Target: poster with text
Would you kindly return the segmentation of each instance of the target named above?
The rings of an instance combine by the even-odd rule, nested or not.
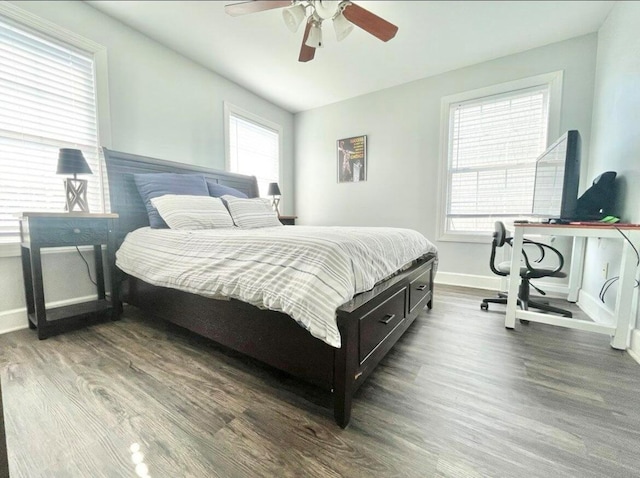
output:
[[[338,175],[338,182],[358,182],[366,180],[367,159],[366,144],[367,135],[363,135],[337,140],[337,147]]]

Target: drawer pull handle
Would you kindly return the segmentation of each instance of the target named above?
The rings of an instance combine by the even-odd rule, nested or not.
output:
[[[388,314],[383,317],[385,318],[380,319],[379,323],[380,322],[386,325],[387,324],[388,324],[395,318],[395,314]]]
[[[427,288],[427,284],[424,284],[419,286],[416,289],[419,291],[423,291]]]
[[[78,228],[74,228],[73,231],[76,234],[78,234],[82,231]]]

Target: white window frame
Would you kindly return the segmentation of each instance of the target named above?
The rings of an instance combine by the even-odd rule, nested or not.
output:
[[[449,197],[448,186],[450,126],[450,119],[451,106],[456,103],[493,96],[505,95],[526,89],[541,86],[549,86],[549,112],[546,142],[548,146],[551,139],[557,139],[560,134],[560,125],[562,98],[563,70],[548,73],[446,96],[441,99],[441,126],[438,175],[438,192],[437,223],[438,241],[445,241],[479,243],[491,243],[491,235],[472,232],[450,232],[446,231],[447,223],[447,212]]]
[[[8,2],[0,2],[0,14],[8,19],[74,47],[78,48],[93,55],[94,65],[94,78],[96,101],[97,130],[99,146],[111,147],[112,143],[109,94],[108,83],[108,63],[106,47],[72,32]],[[0,257],[13,257],[20,256],[19,237],[14,240],[0,243]],[[103,162],[100,162],[100,171],[93,173],[99,175],[102,181],[106,176]],[[103,202],[108,211],[108,205],[105,199],[107,185],[105,181],[102,186]]]
[[[232,115],[241,117],[246,120],[268,129],[275,131],[278,135],[278,184],[282,190],[283,164],[283,127],[279,124],[261,117],[255,114],[245,110],[231,103],[225,101],[223,104],[224,114],[225,159],[225,170],[231,172],[230,163],[231,165],[230,138],[230,116]],[[282,211],[284,200],[280,204],[280,210]]]

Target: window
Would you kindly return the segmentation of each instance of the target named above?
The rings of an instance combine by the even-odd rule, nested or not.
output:
[[[0,15],[0,239],[15,240],[18,233],[18,216],[24,211],[44,211],[59,212],[64,210],[65,196],[62,177],[56,174],[58,151],[60,147],[81,149],[94,174],[82,178],[89,180],[88,199],[91,212],[104,211],[100,179],[99,149],[94,71],[94,55],[24,26]]]
[[[445,209],[443,229],[444,238],[461,239],[493,232],[495,220],[509,222],[518,217],[526,217],[531,214],[536,159],[547,147],[549,135],[551,114],[557,107],[551,103],[552,96],[557,96],[558,86],[553,83],[557,73],[508,85],[477,92],[490,94],[466,94],[443,99],[443,108],[447,117],[446,146],[446,161],[447,167]]]
[[[280,168],[280,158],[282,130],[280,126],[258,117],[250,113],[245,112],[234,106],[225,103],[225,126],[227,133],[227,169],[232,172],[256,176],[261,196],[266,197],[269,182],[279,182]]]

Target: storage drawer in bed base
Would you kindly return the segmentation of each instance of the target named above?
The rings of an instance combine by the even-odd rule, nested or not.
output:
[[[342,347],[336,350],[334,384],[335,418],[340,426],[344,427],[349,423],[352,396],[377,365],[414,321],[425,306],[431,307],[433,292],[433,266],[435,262],[435,255],[427,255],[422,258],[410,269],[380,284],[372,290],[356,296],[353,300],[339,308],[337,312],[339,328],[342,340]],[[388,331],[383,331],[376,325],[379,320],[388,321],[391,326]],[[410,287],[421,287],[418,294],[414,294],[412,303]]]

